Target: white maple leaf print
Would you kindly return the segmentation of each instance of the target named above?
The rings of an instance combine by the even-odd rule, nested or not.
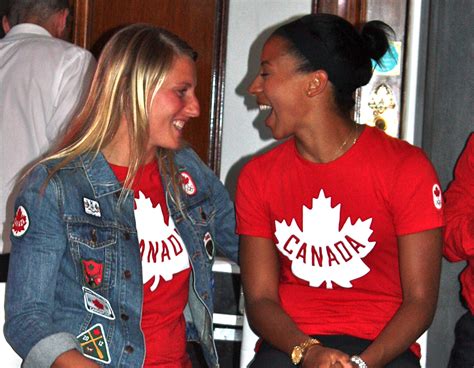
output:
[[[167,281],[171,280],[173,275],[188,268],[189,264],[188,254],[183,241],[176,228],[173,219],[169,216],[167,226],[164,220],[163,212],[159,203],[155,208],[150,199],[145,197],[142,192],[139,192],[139,197],[135,199],[136,208],[134,212],[142,257],[143,284],[155,277],[150,289],[153,292],[158,286],[160,277]]]
[[[291,270],[294,275],[309,282],[310,286],[318,287],[325,283],[327,289],[333,289],[333,283],[345,288],[352,287],[351,281],[367,274],[370,270],[362,259],[373,250],[376,243],[368,240],[373,231],[370,227],[372,222],[371,217],[363,222],[360,218],[353,224],[350,218],[347,218],[342,228],[339,230],[341,204],[331,207],[331,197],[326,197],[324,191],[320,190],[318,198],[313,198],[311,209],[303,206],[302,226],[301,230],[294,219],[289,224],[285,221],[275,221],[275,235],[278,241],[276,245],[282,254],[291,260]]]

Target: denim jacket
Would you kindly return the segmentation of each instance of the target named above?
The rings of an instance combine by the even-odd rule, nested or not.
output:
[[[133,208],[133,192],[122,202],[118,202],[121,186],[101,153],[94,158],[91,154],[84,154],[60,170],[45,184],[54,161],[39,165],[31,172],[16,202],[16,212],[11,234],[12,246],[6,296],[6,320],[4,331],[8,342],[24,360],[23,367],[49,367],[60,354],[71,349],[82,351],[87,348],[101,365],[116,367],[142,367],[145,355],[144,337],[140,326],[143,300],[142,268]],[[176,205],[171,184],[163,181],[169,211],[187,248],[192,269],[190,280],[189,299],[185,311],[187,339],[200,342],[209,367],[219,367],[213,336],[212,320],[213,308],[213,281],[212,266],[216,248],[231,260],[238,261],[238,239],[235,233],[234,208],[224,187],[208,167],[203,164],[191,149],[176,151],[175,162],[177,170],[191,178],[191,187],[182,191],[182,210]],[[95,273],[87,272],[86,267],[100,271]],[[173,344],[172,340],[162,344]]]

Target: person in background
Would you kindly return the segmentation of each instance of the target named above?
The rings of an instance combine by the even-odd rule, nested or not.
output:
[[[10,249],[8,237],[10,224],[4,221],[10,219],[13,208],[13,198],[16,194],[15,183],[26,167],[46,152],[51,146],[63,127],[69,122],[83,100],[89,86],[96,63],[91,53],[64,40],[69,12],[68,0],[9,0],[7,15],[2,17],[2,23],[6,36],[0,40],[0,173],[0,218],[3,230],[0,242],[0,253],[7,253]]]
[[[445,206],[446,226],[444,234],[445,245],[444,254],[447,259],[452,262],[467,261],[467,266],[461,274],[460,278],[462,289],[462,297],[468,310],[458,321],[455,328],[455,343],[451,353],[448,368],[474,368],[474,134],[470,134],[467,144],[456,165],[454,178],[444,195],[445,199]]]
[[[436,308],[442,252],[441,228],[444,224],[441,189],[434,169],[422,150],[388,135],[376,128],[357,124],[351,118],[355,89],[368,83],[372,75],[371,59],[380,60],[389,47],[387,34],[392,31],[385,23],[374,21],[366,23],[360,31],[344,19],[331,14],[315,14],[302,17],[281,26],[269,37],[262,50],[260,71],[249,88],[262,111],[268,113],[265,123],[271,130],[274,138],[285,141],[274,149],[251,160],[240,173],[236,195],[237,231],[241,235],[240,263],[246,309],[250,325],[262,339],[251,367],[360,367],[419,367],[420,349],[415,340],[430,326]]]
[[[6,295],[6,321],[4,329],[7,341],[24,360],[23,367],[95,367],[99,365],[141,367],[191,368],[191,362],[186,350],[186,339],[200,342],[208,367],[219,367],[213,335],[213,279],[212,266],[216,250],[236,262],[238,254],[238,238],[235,232],[234,207],[225,188],[214,174],[183,141],[183,131],[201,111],[195,93],[196,86],[195,53],[187,43],[168,31],[148,25],[137,24],[124,28],[113,36],[102,51],[88,97],[82,110],[73,121],[59,147],[33,168],[25,179],[15,205],[16,210],[11,229],[12,248]]]

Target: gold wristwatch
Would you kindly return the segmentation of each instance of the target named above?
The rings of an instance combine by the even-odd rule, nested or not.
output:
[[[292,362],[294,365],[298,365],[302,360],[304,356],[309,347],[316,345],[321,345],[320,341],[314,338],[310,338],[305,341],[299,345],[296,345],[292,350],[292,351],[290,355]]]

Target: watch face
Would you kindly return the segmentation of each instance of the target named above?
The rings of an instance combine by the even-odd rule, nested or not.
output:
[[[301,360],[303,355],[303,351],[301,347],[299,346],[295,346],[292,351],[291,356],[292,363],[296,365],[300,363]]]

